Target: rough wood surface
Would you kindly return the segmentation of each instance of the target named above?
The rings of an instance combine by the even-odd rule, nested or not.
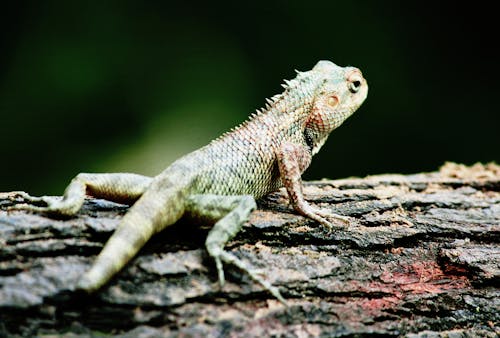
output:
[[[305,196],[312,202],[354,219],[350,227],[329,232],[317,224],[293,213],[287,205],[283,192],[274,193],[264,199],[243,230],[226,248],[261,271],[290,302],[287,309],[235,268],[226,265],[227,285],[219,290],[213,263],[202,248],[208,228],[181,222],[154,237],[135,260],[103,290],[90,297],[77,293],[73,289],[79,276],[90,264],[128,207],[90,198],[76,218],[56,219],[37,214],[4,210],[9,206],[23,201],[14,193],[0,193],[0,336],[120,334],[126,337],[227,337],[296,337],[319,336],[345,337],[372,336],[443,337],[494,337],[499,334],[500,306],[500,169],[496,164],[468,166],[447,163],[439,172],[413,175],[385,175],[329,181],[308,182]]]

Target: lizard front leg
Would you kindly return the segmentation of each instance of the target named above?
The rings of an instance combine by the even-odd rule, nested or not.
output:
[[[76,214],[81,207],[87,194],[99,198],[103,198],[112,201],[124,203],[131,203],[136,201],[143,193],[152,181],[151,177],[134,174],[124,173],[98,174],[94,174],[80,173],[73,179],[65,190],[62,199],[50,196],[34,197],[22,192],[16,192],[17,195],[24,198],[27,202],[38,204],[43,202],[46,206],[40,206],[28,204],[21,204],[8,208],[11,210],[28,210],[68,216]]]
[[[296,211],[303,215],[319,222],[331,229],[333,226],[326,218],[332,218],[345,224],[349,224],[348,218],[344,216],[335,214],[310,205],[304,198],[301,176],[302,172],[308,167],[311,161],[312,157],[311,151],[305,146],[288,142],[283,142],[277,152],[277,159],[282,182],[288,193],[290,201]]]
[[[245,263],[237,257],[230,253],[224,250],[225,244],[239,232],[244,222],[248,220],[250,214],[256,207],[255,199],[251,195],[233,196],[210,195],[193,195],[189,197],[187,201],[186,211],[191,218],[208,219],[216,222],[214,226],[209,233],[206,240],[206,247],[209,254],[215,261],[219,280],[221,287],[225,284],[224,272],[222,262],[234,265],[249,275],[255,281],[260,284],[282,303],[286,305],[286,301],[281,295],[278,289],[261,277]]]

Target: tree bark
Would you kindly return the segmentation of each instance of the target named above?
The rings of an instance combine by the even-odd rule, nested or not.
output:
[[[438,172],[409,175],[387,175],[308,182],[305,186],[306,199],[315,204],[351,218],[350,226],[329,231],[322,226],[292,212],[283,191],[271,194],[261,201],[242,231],[225,248],[262,272],[266,279],[279,288],[290,305],[285,307],[233,266],[225,266],[227,284],[220,290],[214,265],[204,250],[204,241],[209,228],[182,221],[155,236],[132,262],[103,289],[92,295],[84,295],[74,290],[78,278],[87,269],[129,207],[97,199],[88,199],[76,218],[54,219],[40,214],[5,209],[24,200],[16,193],[0,193],[0,336],[121,334],[127,337],[185,336],[192,337],[282,337],[329,336],[339,337],[380,336],[434,337],[457,336],[494,337],[499,334],[500,306],[499,278],[500,274],[500,167],[494,164],[467,166],[447,163]]]

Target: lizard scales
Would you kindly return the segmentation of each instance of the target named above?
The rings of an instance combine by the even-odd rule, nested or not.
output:
[[[112,174],[78,174],[66,189],[63,200],[45,196],[40,198],[25,196],[28,201],[47,203],[42,207],[26,204],[16,206],[15,209],[26,209],[51,213],[73,215],[80,209],[86,194],[119,202],[136,202],[126,214],[90,269],[79,281],[78,287],[90,292],[99,289],[131,259],[151,236],[180,219],[185,213],[197,218],[214,220],[215,224],[207,237],[206,246],[209,253],[215,260],[220,284],[224,284],[222,262],[235,265],[247,273],[280,300],[285,302],[278,289],[259,276],[237,257],[224,250],[224,245],[239,231],[251,212],[256,207],[255,200],[283,186],[287,189],[290,200],[296,211],[327,226],[331,226],[328,217],[347,224],[348,218],[309,205],[303,198],[300,176],[325,142],[331,131],[335,129],[361,105],[367,96],[368,86],[360,71],[353,67],[340,67],[329,61],[319,61],[311,71],[297,73],[296,79],[286,81],[284,92],[269,99],[265,108],[252,115],[250,119],[201,148],[177,160],[156,177],[120,173]]]

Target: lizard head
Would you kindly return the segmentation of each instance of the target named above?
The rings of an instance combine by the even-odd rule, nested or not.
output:
[[[340,67],[329,61],[319,61],[312,70],[301,74],[307,74],[308,77],[315,78],[316,88],[313,89],[313,101],[306,120],[304,134],[313,154],[317,153],[326,140],[331,131],[339,126],[351,115],[357,110],[367,97],[368,87],[367,83],[360,70],[354,67]]]

